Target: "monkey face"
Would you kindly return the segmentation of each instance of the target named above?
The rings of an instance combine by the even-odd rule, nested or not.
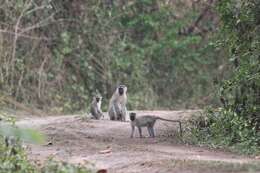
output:
[[[94,96],[93,98],[97,103],[102,100],[102,97],[98,96]]]
[[[118,90],[118,92],[120,96],[124,94],[127,90],[127,87],[124,85],[119,85]]]
[[[136,113],[132,113],[134,112],[130,113],[130,120],[133,121],[136,119]]]
[[[124,91],[124,88],[120,87],[121,88],[118,88],[119,95],[123,95]]]

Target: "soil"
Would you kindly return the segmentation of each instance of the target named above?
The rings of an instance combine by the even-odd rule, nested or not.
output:
[[[111,121],[107,119],[97,120],[90,119],[79,115],[71,115],[69,116],[59,116],[37,117],[24,118],[16,123],[22,127],[35,128],[44,133],[47,137],[45,144],[28,144],[27,150],[30,158],[34,161],[40,163],[51,157],[57,160],[60,160],[75,164],[80,164],[96,170],[101,169],[106,169],[110,173],[135,173],[139,172],[146,173],[166,173],[179,172],[183,173],[210,172],[234,172],[234,166],[218,169],[227,165],[250,163],[256,162],[256,159],[234,154],[227,152],[189,145],[183,143],[179,135],[177,123],[158,121],[155,126],[156,138],[149,138],[146,129],[143,129],[143,134],[147,137],[139,138],[138,132],[135,133],[135,138],[130,138],[131,128],[127,119],[127,122]],[[150,114],[174,120],[180,120],[184,121],[192,115],[198,113],[198,111],[190,110],[184,111],[135,111],[138,115],[146,115]],[[238,170],[235,172],[244,172]]]

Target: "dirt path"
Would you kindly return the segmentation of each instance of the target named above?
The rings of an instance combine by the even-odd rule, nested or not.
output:
[[[242,163],[248,163],[255,162],[256,160],[228,153],[220,152],[192,146],[188,146],[181,143],[177,136],[177,126],[168,122],[158,122],[155,129],[157,138],[137,138],[138,134],[136,132],[136,138],[130,139],[130,127],[129,122],[121,122],[105,120],[84,120],[78,116],[55,116],[57,117],[30,118],[19,121],[18,125],[24,127],[33,127],[38,129],[47,135],[48,139],[52,144],[47,146],[45,145],[30,145],[28,152],[31,159],[43,161],[51,156],[58,160],[62,160],[73,163],[79,163],[99,169],[101,168],[108,169],[108,172],[133,173],[134,172],[165,173],[180,172],[191,173],[200,172],[227,172],[236,170],[243,173],[235,165]],[[176,119],[183,119],[195,112],[193,111],[138,111],[139,115],[151,113],[165,118]],[[147,136],[145,128],[143,134]],[[224,167],[223,169],[219,169],[219,166]],[[106,153],[99,153],[103,151]]]

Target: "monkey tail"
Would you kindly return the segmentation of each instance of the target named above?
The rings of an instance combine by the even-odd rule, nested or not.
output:
[[[155,118],[163,121],[175,122],[179,123],[180,133],[181,138],[182,136],[183,130],[182,129],[182,125],[181,121],[177,120],[172,120],[166,119],[159,117],[157,117]]]

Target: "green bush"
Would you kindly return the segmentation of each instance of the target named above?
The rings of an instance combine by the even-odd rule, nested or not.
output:
[[[191,121],[191,136],[192,142],[202,145],[207,145],[214,148],[226,148],[232,151],[248,154],[252,154],[256,153],[260,151],[260,132],[257,132],[256,128],[252,128],[249,121],[239,115],[231,110],[226,110],[221,108],[217,110],[209,109],[205,110],[204,115]]]
[[[212,41],[211,37],[217,28],[217,19],[214,9],[214,5],[204,1],[197,1],[191,8],[190,3],[178,1],[170,2],[165,0],[161,1],[152,0],[146,1],[135,0],[131,1],[108,1],[92,0],[84,1],[56,0],[44,0],[31,3],[26,1],[9,1],[5,0],[0,9],[0,22],[2,29],[0,44],[1,51],[0,58],[0,87],[3,92],[18,102],[50,112],[74,113],[85,110],[91,101],[94,92],[99,91],[104,98],[102,106],[105,108],[116,86],[122,83],[129,87],[128,104],[129,109],[140,109],[190,107],[197,107],[214,102],[215,97],[211,94],[213,90],[213,76],[221,73],[218,67],[222,65],[225,57],[219,55],[219,51],[207,43]],[[18,20],[23,28],[17,36],[17,42],[13,42],[15,34],[12,28],[16,28]],[[21,18],[18,14],[24,14]]]
[[[35,130],[31,129],[26,129],[15,126],[15,119],[2,112],[0,114],[0,173],[59,173],[90,173],[91,171],[81,166],[77,166],[62,162],[58,162],[50,160],[46,163],[40,168],[32,164],[28,159],[25,151],[21,144],[21,141],[25,142],[29,142],[42,143],[44,140],[44,136],[40,133]]]
[[[260,145],[260,55],[260,22],[259,17],[260,5],[260,1],[256,0],[249,1],[245,0],[238,1],[234,0],[224,0],[218,2],[218,10],[221,21],[221,28],[219,36],[218,46],[226,51],[232,65],[231,68],[232,72],[227,80],[221,82],[218,94],[223,105],[220,110],[207,110],[205,113],[205,118],[195,120],[195,125],[193,129],[194,138],[197,143],[206,143],[215,147],[226,147],[244,153],[250,154],[259,151]]]
[[[7,144],[7,142],[5,142],[4,138],[0,136],[0,172],[3,173],[36,173],[36,170],[34,166],[30,163],[29,162],[26,156],[26,155],[21,147],[21,145],[12,143],[12,145]]]
[[[59,162],[51,160],[47,161],[41,168],[31,163],[28,159],[26,154],[19,141],[7,142],[9,141],[5,140],[1,135],[0,138],[0,173],[89,173],[93,172],[81,166],[77,166],[63,162]]]

